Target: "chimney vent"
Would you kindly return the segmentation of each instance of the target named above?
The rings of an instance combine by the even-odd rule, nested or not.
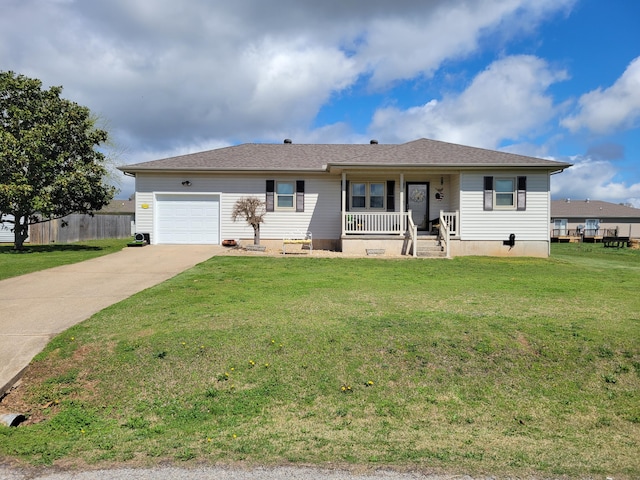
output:
[[[378,144],[378,140],[374,139],[372,139],[371,141],[370,139],[370,144],[373,145],[374,145]]]
[[[284,139],[284,144],[292,144],[292,140],[287,138],[288,139]]]

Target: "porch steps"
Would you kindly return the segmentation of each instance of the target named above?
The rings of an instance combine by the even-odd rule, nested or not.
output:
[[[418,257],[431,258],[446,258],[446,252],[444,252],[442,246],[437,238],[420,238],[420,236],[417,240],[417,245],[416,254]]]

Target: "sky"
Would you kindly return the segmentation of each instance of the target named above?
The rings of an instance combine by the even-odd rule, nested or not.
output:
[[[298,143],[399,143],[426,138],[574,163],[572,167],[552,178],[552,198],[603,200],[640,206],[640,2],[635,0],[171,0],[0,0],[0,69],[40,79],[44,87],[63,86],[63,97],[89,107],[112,138],[105,150],[113,167],[249,142],[280,143],[287,137]],[[128,198],[134,191],[133,181],[113,168],[113,178],[120,190],[118,198]]]

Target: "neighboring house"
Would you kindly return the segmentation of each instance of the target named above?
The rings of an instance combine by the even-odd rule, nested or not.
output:
[[[591,200],[566,200],[551,201],[551,235],[552,241],[599,241],[606,237],[617,237],[640,238],[640,209],[618,204]]]
[[[415,253],[425,244],[438,241],[449,255],[520,255],[546,257],[549,251],[550,175],[566,169],[571,164],[423,139],[398,145],[366,144],[355,145],[311,144],[247,144],[119,167],[123,172],[136,177],[136,224],[138,233],[149,233],[151,244],[218,244],[224,239],[253,240],[253,229],[241,221],[233,223],[230,216],[234,205],[241,197],[254,196],[265,200],[267,211],[261,230],[261,243],[281,248],[282,238],[294,232],[312,232],[314,248],[338,250],[348,254],[364,254],[369,250],[385,250],[387,254]]]
[[[13,221],[13,215],[6,215],[2,217],[3,222],[0,222],[0,243],[14,243],[14,239],[15,239],[13,230],[14,226]],[[11,220],[11,222],[8,221]]]

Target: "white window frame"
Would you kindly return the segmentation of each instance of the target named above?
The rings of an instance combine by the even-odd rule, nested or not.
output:
[[[284,180],[282,181],[276,181],[274,191],[274,209],[277,210],[295,211],[296,207],[296,184],[295,180]],[[292,188],[292,192],[284,194],[279,193],[279,185],[289,184]],[[280,200],[288,197],[292,198],[291,199],[291,206],[280,206]]]
[[[349,205],[351,206],[351,210],[356,211],[363,211],[367,210],[378,211],[386,211],[386,182],[382,181],[368,181],[370,182],[360,181],[356,182],[352,181],[349,193]],[[355,207],[353,201],[353,193],[355,185],[365,185],[365,207]],[[382,185],[382,195],[371,195],[371,185]],[[371,197],[382,197],[382,207],[371,207]],[[362,195],[356,195],[356,197],[362,197]]]
[[[516,177],[495,177],[494,183],[493,200],[493,208],[496,210],[515,210],[517,207],[517,181]],[[512,185],[511,191],[499,191],[498,187],[500,183],[506,181],[510,181]],[[499,195],[508,195],[509,193],[511,196],[511,204],[505,205],[498,202]]]

